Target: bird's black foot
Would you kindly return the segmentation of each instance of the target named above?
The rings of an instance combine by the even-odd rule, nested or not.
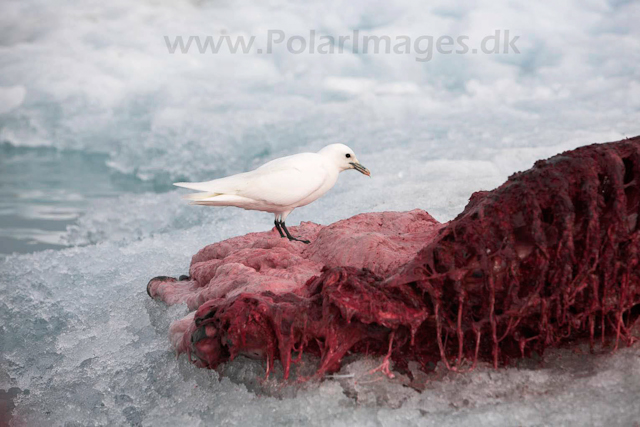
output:
[[[280,223],[279,224],[280,228],[283,230],[290,242],[291,241],[296,241],[308,244],[311,242],[308,240],[300,239],[292,236],[286,227],[284,221],[279,221],[281,222],[276,221],[276,224]],[[284,237],[286,236],[282,236],[282,231],[280,236]]]
[[[281,238],[284,238],[285,236],[285,235],[282,230],[280,224],[278,220],[275,220],[274,223],[276,228],[279,233]]]
[[[301,239],[291,236],[293,237],[288,237],[288,239],[291,241],[296,241],[301,242],[305,244],[310,244],[310,242],[309,240]]]

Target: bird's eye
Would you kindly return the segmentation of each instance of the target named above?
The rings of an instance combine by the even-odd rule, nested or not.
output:
[[[346,158],[350,158],[351,156],[351,154],[346,154]]]

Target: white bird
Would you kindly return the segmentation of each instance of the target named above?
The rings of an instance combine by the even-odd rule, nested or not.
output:
[[[177,186],[200,191],[196,193],[185,196],[192,204],[211,206],[233,206],[249,210],[256,210],[273,213],[275,217],[275,226],[281,237],[305,243],[310,242],[292,236],[285,225],[286,218],[295,208],[307,205],[322,196],[335,185],[340,172],[354,169],[370,177],[370,171],[359,163],[353,151],[345,144],[330,144],[316,153],[303,153],[284,157],[273,160],[252,171],[238,174],[206,182],[188,183],[183,182],[173,184]]]

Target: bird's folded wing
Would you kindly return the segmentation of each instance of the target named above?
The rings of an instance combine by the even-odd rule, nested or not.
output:
[[[316,168],[300,169],[293,167],[277,170],[258,170],[245,174],[247,175],[243,181],[238,183],[238,188],[233,194],[254,200],[261,201],[270,204],[280,206],[288,206],[293,205],[305,199],[316,191],[324,184],[328,177],[328,174],[324,168]]]
[[[250,172],[243,173],[212,181],[195,183],[175,183],[174,185],[208,193],[213,197],[224,195],[233,195],[278,206],[290,206],[304,199],[319,189],[324,183],[328,177],[326,169],[313,161],[303,162],[296,164],[288,163],[273,164],[266,168],[260,168]],[[206,201],[205,194],[197,194],[194,199]]]

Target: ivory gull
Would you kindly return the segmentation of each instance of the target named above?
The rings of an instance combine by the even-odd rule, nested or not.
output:
[[[286,218],[295,208],[307,205],[322,196],[335,185],[340,172],[354,169],[370,177],[370,171],[359,163],[353,151],[345,144],[330,144],[316,153],[302,153],[275,159],[252,171],[210,181],[193,183],[175,183],[176,186],[201,191],[184,197],[193,202],[191,204],[213,206],[234,206],[249,210],[256,210],[273,213],[275,217],[275,226],[281,237],[305,243],[310,242],[292,236],[285,225]]]

